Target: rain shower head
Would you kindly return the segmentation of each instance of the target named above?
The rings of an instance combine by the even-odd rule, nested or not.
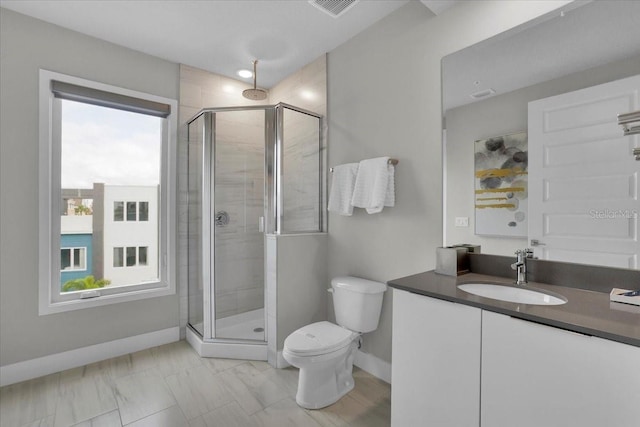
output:
[[[257,78],[256,73],[256,66],[258,61],[254,59],[253,64],[253,77],[254,87],[251,89],[247,89],[242,92],[243,97],[248,99],[257,101],[259,100],[263,100],[267,98],[267,91],[262,89],[257,88],[256,83]]]
[[[263,100],[267,98],[267,93],[265,90],[256,88],[251,88],[253,89],[247,89],[243,91],[242,95],[246,98],[252,100]]]

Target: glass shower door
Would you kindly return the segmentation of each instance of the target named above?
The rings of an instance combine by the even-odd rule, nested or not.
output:
[[[265,109],[218,111],[212,115],[213,144],[211,213],[212,217],[212,265],[215,338],[265,341],[264,230],[265,198]]]

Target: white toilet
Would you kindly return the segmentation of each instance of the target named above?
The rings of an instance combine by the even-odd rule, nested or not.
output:
[[[290,364],[300,369],[296,401],[302,408],[317,409],[331,405],[354,388],[352,369],[356,351],[359,346],[361,334],[375,330],[378,325],[383,297],[387,287],[382,283],[355,277],[337,277],[332,280],[332,287],[329,291],[333,293],[334,311],[338,325],[325,321],[315,323],[302,327],[288,336],[284,341],[283,357]]]

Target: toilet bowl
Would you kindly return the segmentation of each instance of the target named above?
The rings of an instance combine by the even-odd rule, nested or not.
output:
[[[360,345],[361,333],[373,331],[377,328],[382,301],[382,296],[386,288],[386,284],[353,277],[340,277],[332,280],[332,292],[338,325],[325,321],[310,324],[295,331],[284,340],[283,357],[290,364],[300,369],[296,401],[299,406],[309,409],[319,409],[333,404],[355,387],[352,371],[355,354]]]
[[[300,369],[297,395],[296,400],[299,406],[309,409],[318,409],[331,405],[354,388],[352,373],[353,360],[358,346],[359,334],[353,332],[329,322],[324,321],[305,326],[296,331],[285,340],[283,356],[288,363]]]

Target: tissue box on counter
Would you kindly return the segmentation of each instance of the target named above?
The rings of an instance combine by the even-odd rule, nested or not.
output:
[[[457,276],[470,272],[470,262],[468,254],[471,253],[480,253],[480,245],[460,244],[446,247],[440,247],[436,248],[436,265],[435,272],[442,275]]]
[[[618,302],[640,306],[640,290],[634,291],[625,289],[613,288],[610,294],[610,301]]]

